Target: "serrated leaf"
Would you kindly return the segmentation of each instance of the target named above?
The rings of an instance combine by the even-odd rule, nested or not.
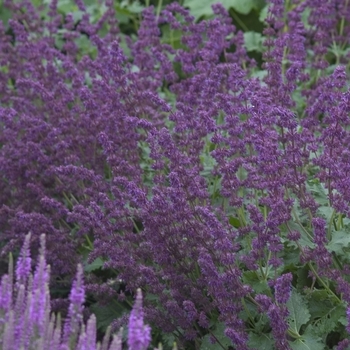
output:
[[[226,327],[224,323],[216,323],[215,328],[212,332],[212,333],[224,347],[226,349],[231,346],[233,345],[231,341],[224,333]],[[201,350],[218,350],[223,348],[217,343],[213,345],[210,341],[210,334],[207,334],[203,339],[200,349]]]
[[[340,255],[344,254],[344,248],[348,248],[350,243],[350,232],[344,230],[340,230],[338,231],[333,231],[332,234],[332,238],[330,242],[327,245],[328,250],[335,253]]]
[[[329,293],[324,289],[313,289],[311,296],[312,300],[321,301],[323,302],[324,301],[328,299],[329,299]]]
[[[311,327],[308,327],[302,336],[298,339],[292,342],[288,342],[293,350],[324,350],[325,346],[322,342],[321,338],[314,334]]]
[[[299,333],[302,325],[306,324],[310,319],[311,316],[308,307],[307,303],[304,297],[295,290],[293,289],[290,297],[287,303],[287,307],[289,312],[288,323],[295,333]]]
[[[275,343],[268,335],[264,334],[249,333],[249,340],[248,342],[249,348],[253,349],[266,350],[274,350],[274,343]]]
[[[297,270],[298,272],[298,266],[300,263],[300,251],[296,249],[291,248],[287,247],[289,248],[285,248],[284,253],[283,259],[285,267],[292,271]]]
[[[314,333],[322,337],[322,336],[326,336],[335,329],[339,321],[342,317],[344,317],[346,311],[344,305],[337,305],[337,306],[327,310],[327,312],[314,323]]]

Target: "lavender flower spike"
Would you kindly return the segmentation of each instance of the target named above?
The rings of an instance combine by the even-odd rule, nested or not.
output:
[[[83,313],[83,304],[85,300],[85,291],[83,281],[83,270],[81,265],[79,263],[76,277],[71,290],[69,300],[70,298],[70,304],[67,318],[65,323],[64,330],[64,334],[63,338],[66,343],[68,340],[71,346],[76,343],[78,339],[77,335],[79,334],[83,320],[82,311]]]
[[[138,289],[135,303],[130,315],[129,322],[128,340],[128,344],[129,350],[146,350],[151,340],[151,330],[148,325],[144,325],[143,320],[142,300],[142,296],[141,289]]]
[[[29,250],[30,243],[31,233],[28,233],[25,238],[25,240],[22,247],[19,258],[18,258],[16,266],[16,277],[17,283],[25,285],[29,276],[31,272],[31,265],[30,248]]]

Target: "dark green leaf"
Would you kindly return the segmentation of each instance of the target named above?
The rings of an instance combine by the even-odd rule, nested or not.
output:
[[[230,225],[236,228],[237,228],[241,227],[241,224],[238,218],[231,216],[230,215],[229,220]]]
[[[231,346],[232,346],[232,342],[231,341],[224,333],[226,327],[224,323],[216,323],[215,328],[212,332],[212,333],[224,347],[226,349]],[[200,350],[218,350],[223,348],[217,343],[213,345],[210,341],[210,336],[209,334],[204,337],[201,345]]]
[[[111,303],[107,305],[103,306],[98,303],[97,303],[90,306],[90,310],[95,314],[97,321],[97,328],[104,332],[111,323],[116,319],[120,318],[124,313],[129,312],[129,310],[128,310],[121,305],[115,303]]]

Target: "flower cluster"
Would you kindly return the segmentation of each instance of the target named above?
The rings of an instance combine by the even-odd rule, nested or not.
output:
[[[78,271],[70,293],[70,303],[68,316],[64,322],[63,333],[61,327],[61,317],[50,312],[50,298],[48,281],[50,272],[50,266],[46,265],[45,240],[45,235],[41,235],[41,249],[35,271],[31,276],[29,243],[31,234],[27,234],[20,255],[16,265],[15,282],[13,280],[13,261],[11,257],[9,268],[9,273],[2,276],[0,288],[0,340],[1,348],[5,350],[25,349],[33,349],[44,350],[49,349],[56,350],[83,349],[122,350],[122,339],[120,334],[112,336],[114,340],[110,341],[110,327],[107,332],[102,343],[96,343],[96,316],[92,314],[85,325],[83,321],[83,304],[85,300],[85,292],[82,277],[82,266],[78,265]],[[142,294],[140,288],[137,292],[136,302],[130,316],[129,324],[128,339],[129,350],[146,350],[150,342],[150,327],[143,324],[142,305]]]
[[[120,36],[113,1],[105,0],[105,14],[94,24],[82,2],[78,0],[79,20],[70,15],[63,17],[57,9],[57,1],[52,1],[46,16],[40,17],[30,1],[6,2],[11,11],[10,30],[0,25],[0,221],[4,253],[17,248],[25,232],[32,232],[32,247],[37,247],[42,232],[46,232],[47,258],[54,276],[73,276],[77,263],[89,264],[99,260],[107,275],[97,272],[87,277],[86,291],[107,303],[114,298],[123,301],[141,287],[146,295],[143,309],[139,293],[130,320],[129,349],[145,349],[150,341],[150,329],[143,325],[143,317],[163,333],[173,333],[182,348],[197,348],[209,338],[223,347],[232,345],[242,350],[256,347],[256,336],[264,334],[270,348],[287,349],[309,342],[319,345],[330,341],[326,334],[338,333],[332,345],[346,346],[346,310],[350,305],[349,250],[350,203],[349,160],[350,121],[349,58],[350,8],[347,1],[329,0],[320,6],[316,0],[270,0],[266,22],[262,62],[255,62],[246,51],[243,33],[235,27],[228,12],[219,4],[213,6],[214,17],[197,23],[188,11],[174,1],[156,16],[152,7],[145,9],[137,38]],[[1,304],[12,330],[4,339],[9,345],[14,337],[29,343],[31,337],[13,332],[34,331],[44,343],[57,338],[55,320],[48,320],[48,272],[43,247],[34,278],[30,279],[29,237],[25,242],[16,272],[18,308],[10,314],[11,277],[3,276]],[[95,331],[94,317],[82,330],[82,303],[85,297],[80,267],[70,297],[70,305],[62,336],[64,343],[90,344]],[[161,35],[164,28],[182,35],[178,46],[167,44]],[[22,312],[30,314],[34,323],[14,330],[15,321]],[[83,37],[92,49],[87,53],[80,50],[78,41]],[[111,275],[124,286],[118,289],[104,276]],[[313,312],[327,304],[330,308],[323,313]],[[24,304],[26,287],[33,294]],[[330,316],[331,310],[336,310],[344,317]],[[298,317],[295,307],[305,310]]]

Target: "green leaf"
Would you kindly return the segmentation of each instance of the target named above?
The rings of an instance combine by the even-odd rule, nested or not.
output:
[[[293,350],[324,350],[326,346],[322,343],[321,338],[314,334],[311,327],[307,327],[306,331],[304,333],[301,337],[296,340],[292,342],[288,342]]]
[[[327,245],[328,250],[337,254],[342,255],[345,253],[343,249],[349,247],[350,241],[350,231],[340,230],[338,231],[333,231],[332,234],[332,238],[330,242]]]
[[[128,0],[123,0],[120,5],[121,7],[126,9],[132,13],[139,14],[145,9],[145,6],[140,3],[140,1],[136,0],[131,1],[131,2]]]
[[[162,339],[162,345],[166,345],[168,348],[172,348],[176,340],[175,336],[171,333],[162,333],[161,337]]]
[[[285,247],[284,249],[283,260],[285,268],[287,268],[292,271],[294,270],[298,271],[299,269],[298,265],[300,264],[300,252],[299,250],[294,248],[295,247]]]
[[[289,311],[288,322],[290,326],[294,332],[299,334],[302,325],[306,324],[310,319],[310,313],[308,309],[307,303],[304,297],[295,290],[293,288],[291,296],[287,303],[287,307]]]
[[[74,21],[80,20],[82,18],[83,12],[79,10],[78,6],[73,2],[70,0],[59,0],[57,6],[58,11],[65,15],[69,13],[71,13],[73,17]]]
[[[183,47],[182,42],[183,33],[179,30],[177,30],[171,29],[169,25],[164,25],[162,28],[162,38],[161,36],[162,43],[165,43],[171,45],[174,49],[178,49]]]
[[[105,332],[108,326],[116,319],[120,318],[124,313],[129,312],[129,311],[120,304],[115,303],[111,303],[107,305],[102,305],[98,303],[97,303],[90,306],[90,310],[95,314],[97,321],[97,329],[101,330],[101,331]]]
[[[239,0],[226,0],[227,6],[231,7],[236,11],[242,14],[246,15],[250,13],[253,9],[259,10],[265,5],[264,1],[260,0],[243,0],[245,1]]]
[[[224,347],[226,349],[233,345],[231,341],[224,333],[226,327],[224,323],[216,323],[215,328],[212,332],[212,333]],[[217,343],[213,345],[210,341],[210,334],[207,334],[203,339],[200,349],[201,350],[218,350],[223,348]]]
[[[232,8],[236,11],[242,14],[246,15],[250,13],[254,9],[260,10],[263,7],[264,3],[262,0],[223,0],[219,2],[227,9]],[[214,15],[211,6],[217,1],[209,0],[185,0],[183,6],[189,8],[192,15],[197,19],[203,16],[209,16]]]
[[[314,333],[322,337],[322,336],[326,337],[330,332],[334,331],[341,319],[346,317],[345,316],[346,310],[344,305],[338,305],[334,307],[331,307],[333,308],[327,310],[327,312],[314,323]]]
[[[249,348],[263,350],[274,350],[274,342],[268,335],[264,334],[249,333],[249,339],[248,344]]]
[[[248,321],[257,317],[259,319],[258,321],[254,321],[254,329],[257,333],[261,333],[262,331],[264,326],[268,323],[268,319],[266,315],[258,313],[257,308],[258,307],[249,301],[247,300],[245,301],[245,305],[244,307],[239,314],[239,316],[242,320],[247,321]]]
[[[256,78],[260,80],[261,84],[266,85],[263,81],[263,80],[268,74],[267,70],[264,70],[260,69],[255,71],[254,71],[251,76],[254,78]]]
[[[302,247],[306,247],[313,248],[315,247],[315,244],[311,241],[309,237],[305,231],[307,229],[304,229],[298,224],[292,220],[291,219],[288,223],[289,228],[294,231],[294,230],[299,232],[301,237],[300,238],[298,242]],[[295,242],[291,241],[288,241],[288,245],[298,248],[298,247]]]
[[[307,191],[311,193],[316,202],[322,206],[327,206],[328,204],[328,191],[325,187],[324,184],[320,183],[318,179],[313,179],[315,180],[308,180],[306,183],[306,187]]]
[[[3,23],[5,27],[5,29],[8,25],[9,18],[10,20],[12,16],[12,12],[1,3],[3,2],[0,2],[0,19]]]
[[[265,22],[265,20],[267,17],[269,5],[265,5],[261,10],[259,14],[259,21],[261,22]]]
[[[309,269],[307,265],[302,266],[304,267],[299,267],[296,273],[297,277],[296,289],[298,290],[302,290],[304,288],[311,286],[312,280],[309,276]]]
[[[236,228],[237,228],[241,227],[241,224],[238,218],[231,216],[230,215],[229,220],[230,225]]]
[[[254,292],[258,293],[262,293],[267,290],[269,290],[269,288],[266,280],[262,280],[258,277],[256,272],[252,271],[245,271],[243,274],[243,281],[244,283],[249,285],[253,288]]]
[[[253,31],[249,31],[244,33],[245,46],[247,51],[249,52],[251,51],[255,51],[262,52],[262,46],[263,36],[259,33]]]
[[[319,215],[325,219],[328,226],[328,222],[329,224],[332,217],[332,215],[334,211],[335,210],[331,207],[327,206],[320,206],[317,211]]]
[[[95,259],[92,263],[88,264],[87,263],[84,267],[84,271],[87,272],[91,272],[100,269],[102,266],[103,268],[104,263],[103,259],[99,257],[100,258]]]
[[[201,164],[203,165],[203,169],[200,173],[201,176],[206,177],[211,176],[214,168],[217,163],[216,161],[210,154],[206,153],[203,152],[200,156]]]

